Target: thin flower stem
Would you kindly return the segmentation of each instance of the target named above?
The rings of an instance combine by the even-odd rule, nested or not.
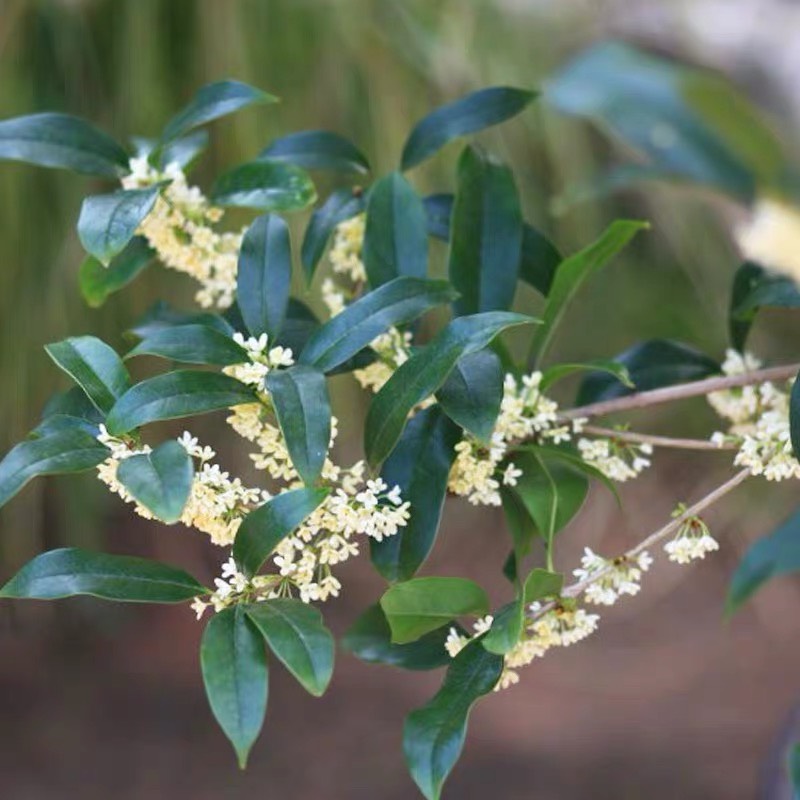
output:
[[[743,374],[728,376],[719,376],[693,382],[646,391],[594,403],[561,412],[560,417],[566,420],[580,418],[591,418],[622,411],[638,409],[654,405],[707,394],[716,391],[771,381],[786,380],[795,376],[800,370],[800,363],[796,363],[751,371]]]
[[[588,434],[631,443],[648,444],[661,448],[672,448],[694,450],[729,450],[736,449],[737,445],[733,443],[725,443],[719,444],[706,440],[686,438],[676,438],[647,434],[624,430],[619,430],[590,425],[582,426],[581,431]]]
[[[655,531],[623,554],[622,559],[632,559],[659,542],[679,529],[681,525],[695,517],[726,495],[750,476],[750,469],[744,469],[685,510],[682,514]],[[566,587],[562,592],[562,597],[574,598],[580,596],[589,586],[612,572],[615,567],[613,562],[589,576]],[[537,619],[557,605],[554,601],[543,605],[535,614],[528,615],[530,619]]]

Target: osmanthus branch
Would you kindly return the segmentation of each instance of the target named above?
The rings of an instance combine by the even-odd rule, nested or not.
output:
[[[767,368],[729,376],[719,376],[693,382],[646,391],[562,411],[559,415],[561,419],[567,420],[581,418],[588,419],[621,411],[633,410],[687,398],[705,395],[717,391],[771,381],[786,380],[795,376],[800,370],[800,363],[795,363]]]
[[[688,508],[679,516],[675,517],[666,524],[649,535],[622,555],[620,559],[632,559],[677,531],[682,525],[698,515],[723,497],[747,479],[750,475],[749,469],[744,469],[739,472]],[[593,573],[589,576],[566,587],[562,593],[562,597],[575,598],[579,596],[591,585],[611,573],[615,567],[613,562],[607,566]],[[544,605],[533,614],[529,614],[529,618],[533,620],[537,619],[557,605],[554,601]]]
[[[708,440],[660,436],[624,430],[620,430],[591,425],[586,425],[581,428],[581,432],[596,436],[637,444],[649,444],[655,447],[694,450],[732,450],[738,447],[735,443],[726,443],[717,444]]]

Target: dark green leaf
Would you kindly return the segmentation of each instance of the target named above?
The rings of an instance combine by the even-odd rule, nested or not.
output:
[[[247,575],[255,574],[282,539],[294,530],[316,509],[329,493],[328,489],[301,488],[286,491],[276,495],[262,505],[250,512],[243,520],[237,532],[233,547],[233,558],[240,569]]]
[[[423,200],[427,223],[427,230],[429,235],[444,241],[449,241],[452,210],[455,198],[453,194],[445,193],[426,196]]]
[[[410,670],[429,670],[448,665],[452,659],[444,648],[450,626],[446,625],[421,637],[414,642],[402,645],[392,643],[390,627],[379,604],[375,604],[367,609],[350,628],[342,639],[342,646],[362,660],[369,663],[379,663]],[[465,633],[460,626],[455,625],[460,635]]]
[[[546,297],[549,293],[557,269],[562,260],[561,255],[554,245],[541,233],[529,224],[525,223],[523,229],[520,259],[519,277]]]
[[[334,661],[334,642],[330,633],[324,626],[321,614],[317,609],[298,600],[288,599],[274,599],[247,606],[246,611],[248,616],[260,631],[274,654],[310,694],[320,697],[325,691],[331,679]]]
[[[401,435],[409,413],[416,404],[423,401],[443,384],[458,360],[487,346],[500,331],[510,326],[537,322],[533,318],[507,312],[488,312],[454,319],[428,346],[416,352],[398,368],[390,379],[375,396],[368,412],[365,428],[365,448],[368,462],[374,467],[382,463],[391,452]]]
[[[794,795],[794,800],[800,800],[800,744],[796,743],[791,747],[789,754],[788,767],[789,776]]]
[[[107,429],[114,435],[125,433],[142,425],[157,421],[179,418],[226,408],[240,404],[254,402],[254,393],[240,382],[226,375],[207,372],[185,370],[168,373],[148,379],[132,387],[119,399],[109,413],[107,420]]]
[[[307,169],[330,170],[348,172],[368,173],[370,168],[367,160],[354,144],[344,137],[336,133],[324,130],[310,130],[289,134],[275,140],[259,154],[259,158],[264,158],[275,161],[284,161]]]
[[[167,441],[154,449],[151,453],[134,455],[122,460],[118,466],[116,476],[118,480],[136,500],[162,521],[169,524],[179,521],[191,491],[194,474],[194,466],[191,458],[184,447],[178,441]]]
[[[160,168],[165,169],[170,163],[177,163],[186,172],[207,147],[209,142],[209,133],[204,130],[196,130],[183,137],[171,141],[160,149]],[[147,146],[143,148],[143,154],[148,155],[159,145],[157,140],[140,140],[140,144],[146,142]]]
[[[167,328],[191,324],[201,324],[232,337],[234,331],[230,324],[221,316],[210,313],[186,313],[175,310],[163,301],[158,301],[145,313],[129,331],[132,334],[141,338],[145,338],[156,332]]]
[[[86,432],[95,437],[99,434],[99,428],[98,424],[81,417],[63,414],[52,414],[43,419],[31,432],[30,436],[33,438],[41,438],[66,430],[78,429]]]
[[[155,185],[146,188],[116,191],[110,194],[89,196],[84,199],[81,209],[77,227],[79,238],[85,249],[104,265],[109,265],[112,259],[123,251],[133,238],[140,224],[152,209],[161,190],[161,185]]]
[[[250,749],[261,731],[266,711],[268,691],[268,672],[263,640],[240,605],[217,613],[209,620],[202,638],[200,656],[204,684],[212,712],[223,731],[234,747],[241,768],[245,768]]]
[[[639,230],[649,228],[648,223],[628,220],[619,220],[612,223],[594,243],[564,260],[557,269],[548,297],[543,316],[543,324],[535,332],[532,347],[538,358],[542,358],[548,346],[567,305],[589,276],[607,264],[633,237]]]
[[[450,280],[461,296],[455,303],[455,309],[460,315],[509,309],[513,300],[519,273],[523,224],[517,191],[511,171],[474,148],[467,147],[458,162],[458,186],[453,210],[449,267]]]
[[[212,200],[216,205],[253,208],[265,211],[290,211],[306,208],[316,200],[316,191],[313,183],[305,171],[293,165],[279,162],[259,161],[240,165],[223,174],[215,183],[212,193]]]
[[[118,178],[128,172],[128,155],[118,143],[83,119],[60,113],[42,113],[8,119],[0,122],[0,159],[16,160],[47,167],[70,169],[80,173],[112,178]]]
[[[447,282],[400,277],[365,295],[335,316],[312,335],[300,356],[300,362],[316,367],[324,372],[328,372],[352,357],[390,327],[405,324],[415,319],[433,307],[453,300],[456,295]]]
[[[90,336],[69,338],[46,346],[45,350],[55,363],[71,377],[83,390],[100,412],[107,413],[130,386],[130,377],[118,354],[109,346],[97,338]]]
[[[589,373],[583,380],[578,393],[577,404],[581,405],[627,395],[635,391],[643,391],[700,379],[720,372],[720,366],[718,362],[696,349],[678,342],[654,339],[637,344],[615,357],[614,361],[627,369],[628,375],[635,389],[606,372]]]
[[[273,370],[267,375],[266,384],[293,465],[305,484],[313,485],[320,476],[326,458],[331,436],[331,412],[325,376],[321,371],[302,364],[297,364],[287,369]]]
[[[503,397],[504,372],[499,357],[490,349],[484,349],[460,358],[445,382],[435,395],[445,413],[453,420],[481,440],[488,441],[493,431]]]
[[[290,291],[292,264],[291,246],[288,226],[285,221],[276,215],[266,214],[256,218],[244,235],[239,256],[237,278],[237,301],[246,325],[251,335],[257,337],[265,332],[271,341],[277,340],[286,315]]]
[[[620,383],[624,388],[633,390],[635,386],[625,364],[617,360],[598,359],[585,363],[563,363],[555,365],[544,370],[539,387],[541,392],[545,392],[558,381],[576,372],[588,371],[591,373],[587,380],[601,375],[604,380],[610,378],[616,383]]]
[[[428,158],[453,139],[476,132],[503,122],[521,112],[536,96],[533,92],[511,87],[492,87],[473,92],[430,113],[415,125],[404,146],[401,161],[403,171],[410,169]]]
[[[225,80],[206,85],[197,91],[191,102],[169,121],[160,137],[162,146],[182,136],[192,129],[251,105],[278,102],[277,98],[244,83],[232,80]]]
[[[64,392],[57,392],[48,399],[42,411],[41,418],[43,420],[50,416],[57,415],[67,415],[83,418],[94,423],[103,422],[104,416],[94,405],[80,387],[76,386]]]
[[[485,615],[489,608],[488,599],[484,590],[471,580],[461,578],[439,577],[425,577],[394,584],[382,596],[380,604],[391,630],[393,643],[400,644],[411,642],[462,615]]]
[[[401,276],[424,278],[427,273],[427,263],[428,247],[424,206],[411,185],[398,173],[391,173],[375,183],[369,193],[366,209],[366,223],[363,246],[363,260],[370,285],[375,288]]]
[[[518,572],[525,558],[530,552],[537,532],[536,525],[519,496],[508,487],[501,487],[501,500],[506,523],[513,545],[511,556],[513,563],[507,562],[508,571],[505,573],[511,582],[516,582],[518,578]]]
[[[103,599],[132,602],[178,603],[209,592],[192,577],[182,570],[168,565],[142,558],[90,552],[76,548],[61,548],[40,554],[25,565],[0,591],[0,597],[49,600],[78,595],[90,595]]]
[[[477,642],[470,644],[462,650],[449,667],[442,687],[427,705],[412,712],[406,719],[403,738],[404,754],[413,779],[427,800],[438,800],[443,784],[459,757],[464,743],[469,713],[476,700],[492,691],[503,671],[503,657],[489,652]]]
[[[383,465],[381,476],[389,487],[400,486],[402,501],[410,503],[408,523],[395,534],[380,541],[371,540],[370,547],[373,564],[388,581],[405,580],[411,578],[427,557],[436,538],[446,494],[448,477],[455,454],[454,448],[462,436],[459,428],[445,416],[436,405],[418,412],[408,424],[396,448]]]
[[[522,600],[518,599],[503,606],[494,616],[491,628],[481,641],[485,649],[492,653],[502,655],[508,652],[517,645],[522,635],[524,620],[524,606]]]
[[[203,324],[187,324],[157,329],[143,338],[141,342],[127,354],[126,358],[142,355],[153,355],[185,363],[218,365],[225,366],[249,361],[248,353],[228,335]]]
[[[320,326],[320,322],[308,306],[294,298],[290,298],[287,309],[287,313],[277,344],[290,349],[295,354],[301,353],[312,335]]]
[[[524,602],[526,606],[535,601],[550,597],[558,597],[561,593],[563,586],[564,578],[563,574],[553,572],[540,568],[535,568],[529,573],[524,582],[523,587],[523,594]]]
[[[79,273],[79,282],[82,295],[88,304],[94,308],[102,306],[108,297],[131,283],[151,262],[155,256],[155,252],[143,237],[135,236],[122,251],[106,266],[93,256],[88,256],[81,265]]]
[[[330,237],[337,225],[363,212],[365,205],[365,200],[362,192],[347,188],[341,188],[334,191],[319,208],[314,211],[308,224],[301,249],[301,258],[307,282],[311,282],[318,263],[324,252]]]

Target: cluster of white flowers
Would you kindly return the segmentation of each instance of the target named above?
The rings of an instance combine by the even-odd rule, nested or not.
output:
[[[197,620],[201,619],[206,609],[211,608],[216,612],[241,602],[261,602],[267,599],[281,596],[278,586],[279,578],[274,575],[260,575],[249,578],[239,570],[233,558],[229,558],[222,566],[220,577],[214,579],[215,590],[206,601],[201,597],[196,597],[191,604],[191,608],[196,614]]]
[[[703,559],[706,554],[719,549],[719,543],[711,536],[708,526],[701,518],[694,516],[683,522],[679,528],[674,538],[663,547],[671,561],[680,564],[686,564],[696,559]],[[685,504],[679,504],[673,512],[673,518],[679,517],[686,512]]]
[[[793,478],[800,478],[800,464],[793,453],[790,435],[789,412],[789,392],[781,389],[769,381],[760,384],[734,388],[709,394],[708,401],[720,416],[730,421],[731,425],[727,432],[715,432],[710,440],[718,444],[733,443],[739,448],[734,460],[736,465],[748,468],[753,476],[763,476],[768,480],[777,481]],[[762,364],[750,354],[741,354],[729,349],[723,364],[723,372],[728,375],[742,374],[759,368]]]
[[[208,534],[215,544],[228,546],[232,543],[242,519],[254,507],[271,497],[267,491],[245,487],[239,478],[232,478],[216,464],[210,463],[216,454],[211,448],[199,445],[198,440],[185,431],[178,441],[197,462],[191,490],[180,520],[183,524]],[[109,458],[98,466],[98,478],[126,502],[134,504],[136,512],[146,518],[151,519],[155,516],[132,497],[117,479],[117,469],[122,461],[134,455],[151,453],[151,448],[146,445],[136,447],[124,440],[110,435],[102,424],[97,439],[110,450]]]
[[[645,469],[651,465],[650,457],[653,451],[652,445],[645,443],[633,443],[617,439],[600,438],[594,439],[581,438],[577,443],[580,454],[584,461],[597,469],[612,481],[623,482],[636,478]]]
[[[782,272],[797,282],[800,282],[800,208],[778,199],[763,197],[756,202],[751,219],[736,232],[736,238],[743,255],[747,260],[751,260]]]
[[[623,556],[612,559],[607,559],[595,553],[590,548],[585,547],[580,568],[574,569],[573,573],[579,581],[591,581],[583,594],[589,603],[611,606],[623,595],[633,596],[639,592],[642,574],[648,571],[653,562],[652,557],[645,551],[633,557]]]
[[[473,637],[460,634],[458,630],[454,627],[450,627],[445,643],[445,648],[451,658],[455,658],[472,639]],[[479,636],[489,631],[495,618],[491,615],[487,615],[484,617],[480,618],[473,623],[474,636]]]
[[[146,155],[130,160],[130,174],[121,179],[124,189],[142,188],[163,181],[169,181],[151,212],[142,223],[138,232],[146,238],[165,266],[190,275],[202,285],[195,298],[202,307],[228,308],[233,301],[236,288],[236,273],[243,232],[219,232],[212,227],[223,218],[223,209],[212,206],[197,187],[189,187],[180,164],[170,163],[162,172],[150,165]]]
[[[258,337],[246,337],[237,331],[233,336],[234,341],[246,350],[249,361],[225,367],[221,371],[247,385],[251,385],[260,390],[264,389],[264,380],[271,369],[291,366],[294,362],[292,350],[279,346],[268,348],[268,338],[265,333]]]
[[[412,335],[409,331],[401,331],[394,327],[390,327],[385,333],[380,335],[369,344],[376,355],[376,360],[366,367],[354,371],[353,375],[362,387],[377,393],[392,376],[397,369],[408,360],[411,351]]]

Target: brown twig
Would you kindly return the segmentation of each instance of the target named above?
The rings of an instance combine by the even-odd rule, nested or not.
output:
[[[627,442],[639,444],[650,444],[655,447],[664,448],[672,448],[694,450],[728,450],[737,449],[737,445],[733,443],[716,444],[708,440],[667,437],[624,430],[620,430],[590,425],[586,425],[581,428],[581,432],[596,436]]]

